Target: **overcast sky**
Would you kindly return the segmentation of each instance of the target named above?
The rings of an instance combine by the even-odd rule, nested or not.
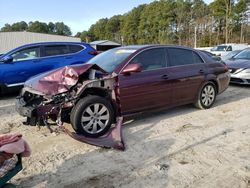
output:
[[[101,18],[110,17],[119,14],[123,14],[129,11],[133,8],[141,4],[148,3],[152,2],[154,0],[88,0],[39,0],[0,0],[0,28],[4,26],[5,23],[9,23],[11,24],[15,22],[24,21],[28,22],[37,20],[43,22],[63,22],[70,27],[73,34],[79,31],[88,30],[91,25]],[[212,0],[206,0],[206,2],[210,2]]]

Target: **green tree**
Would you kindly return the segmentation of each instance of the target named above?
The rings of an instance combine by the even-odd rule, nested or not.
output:
[[[49,33],[53,34],[54,32],[55,34],[55,24],[51,22],[49,22],[48,27]]]
[[[108,20],[105,27],[105,38],[109,40],[113,40],[119,42],[121,42],[121,15],[116,15],[114,16],[109,19]]]
[[[2,28],[1,29],[2,32],[18,31],[24,31],[28,28],[28,24],[26,22],[22,21],[21,22],[17,22],[12,24],[13,25],[8,24],[4,24],[6,25]]]
[[[56,22],[54,25],[54,32],[55,34],[68,36],[72,35],[72,33],[69,27],[62,22]]]
[[[48,33],[49,31],[48,25],[47,24],[43,22],[36,21],[34,22],[30,22],[28,27],[27,31],[31,32],[42,33]]]
[[[139,40],[139,26],[141,14],[146,6],[145,4],[143,5],[141,5],[135,8],[131,11],[124,15],[123,14],[121,28],[122,37],[124,41],[125,44],[138,44]]]

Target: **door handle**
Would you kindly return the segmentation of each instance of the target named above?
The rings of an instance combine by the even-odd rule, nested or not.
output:
[[[201,74],[205,73],[203,69],[202,69],[198,71],[200,72],[198,73],[202,73]]]
[[[169,78],[168,75],[164,75],[160,77],[163,79],[168,79]]]

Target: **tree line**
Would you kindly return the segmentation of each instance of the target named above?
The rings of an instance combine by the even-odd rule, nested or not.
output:
[[[249,10],[250,0],[240,0],[236,1],[232,0],[215,0],[211,3],[207,4],[202,0],[159,0],[151,3],[141,5],[133,9],[129,12],[123,15],[116,15],[110,18],[102,18],[92,25],[88,31],[79,32],[76,36],[81,38],[84,41],[91,41],[103,39],[113,40],[126,45],[131,44],[147,44],[151,43],[164,44],[176,44],[196,47],[212,46],[217,44],[233,42],[238,43],[250,43],[250,12]]]
[[[202,0],[158,0],[148,4],[141,5],[122,15],[116,15],[110,18],[103,18],[99,20],[86,31],[78,32],[75,36],[80,38],[84,41],[88,42],[96,40],[112,40],[126,45],[133,44],[176,44],[196,47],[212,46],[217,44],[233,42],[236,43],[250,43],[250,0],[215,0],[211,3],[207,4]],[[0,31],[27,31],[43,33],[47,33],[70,36],[72,33],[69,27],[62,22],[51,23],[53,22],[45,23],[37,21],[27,23],[23,21],[12,24],[6,24]]]
[[[0,29],[1,32],[5,32],[20,31],[26,31],[39,33],[54,34],[67,36],[71,36],[72,34],[72,33],[69,26],[66,25],[62,22],[58,22],[54,23],[50,22],[48,24],[43,22],[36,21],[27,23],[23,21],[15,23],[11,24],[13,25],[8,24],[4,24],[6,25]]]

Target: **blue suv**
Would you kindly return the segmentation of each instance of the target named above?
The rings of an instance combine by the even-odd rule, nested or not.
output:
[[[97,54],[96,50],[86,43],[68,42],[46,42],[42,43],[38,43],[25,45],[12,50],[4,55],[0,56],[0,93],[2,94],[14,87],[22,86],[26,80],[35,75],[61,67],[68,65],[81,64],[86,62]]]

